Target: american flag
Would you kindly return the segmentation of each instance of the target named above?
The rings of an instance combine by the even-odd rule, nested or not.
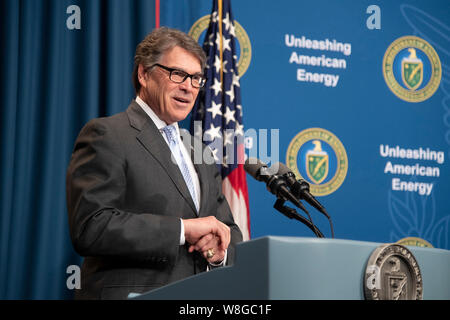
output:
[[[236,54],[234,21],[231,11],[230,0],[214,0],[209,27],[205,36],[203,48],[207,56],[207,62],[206,73],[207,81],[201,92],[194,108],[191,120],[191,134],[203,134],[203,142],[210,147],[213,152],[216,162],[222,175],[222,181],[223,192],[230,206],[235,221],[241,229],[244,241],[250,239],[250,225],[248,191],[245,173],[243,166],[244,160],[244,135],[240,87]],[[195,123],[201,121],[202,131],[195,129]]]

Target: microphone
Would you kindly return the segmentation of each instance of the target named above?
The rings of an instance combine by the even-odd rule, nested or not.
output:
[[[271,174],[272,168],[268,168],[267,165],[258,159],[254,158],[248,158],[244,165],[244,170],[257,180],[265,182],[268,190],[279,198],[283,198],[284,200],[288,200],[296,206],[306,212],[306,209],[300,201],[289,190],[287,186],[284,178],[280,176],[275,174]]]
[[[294,173],[285,165],[282,163],[278,163],[278,169],[279,167],[278,173],[286,178],[286,181],[292,192],[298,199],[303,199],[309,203],[312,206],[322,213],[329,219],[329,216],[325,209],[315,198],[309,191],[310,189],[309,184],[305,181],[301,179],[297,180]]]
[[[294,173],[285,165],[282,163],[278,163],[278,174],[283,176],[286,180],[287,184],[294,196],[300,199],[306,200],[309,204],[315,208],[320,212],[326,216],[330,223],[331,230],[332,234],[332,238],[334,238],[334,232],[330,216],[328,214],[325,209],[315,198],[309,191],[310,189],[309,185],[306,181],[301,179],[297,180]]]
[[[312,221],[312,219],[309,213],[300,201],[291,193],[286,185],[285,177],[271,173],[275,170],[272,167],[268,169],[267,165],[258,159],[254,158],[248,158],[244,165],[244,170],[257,180],[265,182],[268,190],[272,193],[276,195],[278,199],[274,207],[289,218],[295,218],[306,225],[320,238],[324,237],[322,233],[317,228]],[[282,205],[285,200],[288,200],[301,209],[308,215],[309,220],[296,213],[294,209],[291,209]]]

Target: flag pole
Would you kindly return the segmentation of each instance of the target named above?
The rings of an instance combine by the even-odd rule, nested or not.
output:
[[[218,6],[219,24],[220,44],[220,79],[221,85],[223,88],[223,39],[222,20],[222,0],[218,0]]]
[[[160,26],[160,0],[155,0],[155,27],[157,30]]]

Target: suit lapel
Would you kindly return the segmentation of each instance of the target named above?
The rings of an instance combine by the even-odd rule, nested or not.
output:
[[[173,163],[171,157],[171,151],[157,127],[140,106],[133,100],[127,110],[127,113],[130,121],[130,125],[139,131],[136,138],[161,166],[166,172],[182,196],[187,201],[194,212],[197,216],[197,212],[188,188],[183,177],[178,165]]]
[[[205,165],[203,164],[194,164],[194,166],[198,175],[200,186],[201,191],[199,216],[208,215],[212,214],[210,213],[212,212],[206,212],[201,208],[206,208],[205,206],[207,202],[210,197],[210,191],[209,180],[207,179],[207,175],[205,169]]]

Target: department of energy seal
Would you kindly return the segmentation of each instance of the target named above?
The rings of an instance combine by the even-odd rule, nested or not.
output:
[[[383,59],[383,75],[387,85],[394,94],[401,99],[410,102],[421,102],[431,97],[440,85],[442,74],[441,63],[439,57],[433,47],[425,40],[415,36],[404,36],[394,41],[387,49]]]
[[[250,64],[252,52],[251,44],[248,35],[243,27],[234,19],[234,31],[236,35],[236,39],[238,40],[238,44],[240,48],[240,53],[238,63],[238,73],[241,78],[245,72],[246,72]],[[201,36],[208,28],[210,21],[210,15],[206,15],[196,21],[192,26],[188,34],[197,41],[199,41]]]
[[[320,128],[309,128],[298,133],[292,140],[289,145],[287,150],[286,161],[287,165],[297,177],[305,180],[310,183],[310,190],[313,195],[318,196],[324,196],[332,193],[338,189],[345,179],[348,167],[348,161],[346,151],[342,143],[334,134],[327,130]]]
[[[413,246],[422,247],[433,248],[433,245],[427,241],[423,239],[416,237],[408,237],[399,240],[395,243],[406,246]]]
[[[422,278],[419,266],[413,254],[404,246],[397,244],[384,244],[375,249],[369,259],[366,268],[364,280],[364,292],[366,300],[422,300],[423,292],[423,287]]]

